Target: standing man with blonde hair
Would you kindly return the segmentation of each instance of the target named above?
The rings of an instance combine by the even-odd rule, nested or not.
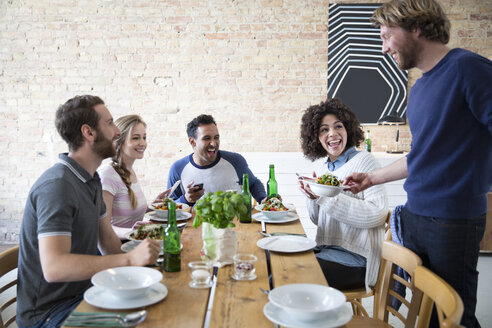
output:
[[[414,251],[422,258],[424,265],[446,280],[460,294],[465,306],[462,324],[468,327],[481,327],[475,315],[478,274],[476,270],[480,243],[484,233],[487,197],[492,181],[492,64],[490,60],[464,49],[448,47],[450,23],[438,2],[434,0],[390,0],[374,11],[371,21],[379,28],[383,44],[383,53],[389,53],[397,63],[400,69],[407,70],[416,67],[423,73],[411,89],[408,102],[407,115],[412,135],[411,152],[404,158],[384,168],[368,173],[353,173],[346,177],[346,184],[350,185],[352,192],[357,193],[371,186],[400,179],[407,178],[404,186],[408,197],[407,202],[401,213],[401,223],[404,245]],[[437,319],[434,314],[430,326],[438,327]]]

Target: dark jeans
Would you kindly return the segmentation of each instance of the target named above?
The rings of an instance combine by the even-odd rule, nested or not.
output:
[[[48,313],[38,323],[34,325],[29,327],[29,328],[56,328],[61,327],[63,323],[66,319],[74,310],[83,299],[83,294],[72,299],[70,299],[58,304],[48,311]],[[28,328],[28,327],[19,326],[19,328]]]
[[[446,219],[422,216],[414,214],[404,207],[401,214],[401,223],[404,246],[410,249],[420,256],[425,266],[445,280],[455,289],[462,299],[464,304],[464,312],[461,324],[468,328],[481,327],[475,316],[478,275],[477,266],[479,251],[479,246],[484,234],[486,219],[485,215],[475,218]],[[434,310],[431,320],[430,327],[439,327],[437,316]]]

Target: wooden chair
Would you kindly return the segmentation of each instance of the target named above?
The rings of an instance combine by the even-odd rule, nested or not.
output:
[[[463,312],[463,302],[458,294],[450,285],[437,275],[425,267],[420,266],[416,268],[414,280],[415,285],[423,294],[422,303],[420,309],[417,327],[420,328],[428,327],[433,307],[435,303],[439,321],[441,327],[461,327],[460,322]]]
[[[17,268],[18,262],[19,245],[14,247],[1,253],[0,254],[0,277],[2,277],[9,272]],[[7,318],[5,322],[3,321],[2,316],[5,309],[16,302],[16,295],[7,297],[5,291],[13,286],[16,286],[17,282],[16,277],[14,280],[9,282],[3,286],[0,286],[0,294],[8,299],[2,304],[0,304],[0,328],[8,327],[10,325],[15,322],[15,311],[13,316]]]
[[[380,275],[383,274],[382,282],[375,294],[375,302],[378,302],[377,311],[374,316],[380,320],[388,323],[389,312],[391,313],[403,323],[405,327],[415,327],[415,325],[422,297],[422,292],[415,287],[414,280],[415,271],[422,263],[420,257],[410,250],[391,241],[384,241],[382,249],[382,263]],[[404,285],[406,289],[411,291],[412,297],[410,302],[392,289],[396,281]],[[391,300],[393,296],[397,299],[409,310],[405,318],[403,314],[391,306]],[[396,274],[396,268],[399,266],[410,275],[410,283]]]
[[[380,286],[382,282],[382,276],[383,275],[379,274],[376,284],[367,292],[365,288],[361,288],[341,291],[345,294],[347,300],[351,303],[354,315],[361,316],[369,316],[366,309],[362,306],[362,299],[374,296],[376,291]],[[389,211],[386,218],[385,227],[386,240],[391,240],[391,234],[390,223],[391,211]],[[373,305],[373,314],[377,313],[377,309],[378,303],[375,298]],[[380,268],[380,274],[381,272],[381,266]]]

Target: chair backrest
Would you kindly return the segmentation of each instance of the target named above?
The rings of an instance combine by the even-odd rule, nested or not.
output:
[[[420,308],[418,324],[417,327],[428,327],[433,307],[435,303],[439,321],[441,327],[460,327],[460,321],[464,310],[462,300],[458,294],[450,285],[437,275],[425,267],[420,266],[416,270],[414,280],[415,285],[423,294],[422,303]]]
[[[13,315],[8,318],[4,322],[2,318],[2,314],[4,314],[4,310],[16,302],[16,291],[12,294],[10,290],[8,294],[6,291],[17,284],[17,280],[15,275],[15,278],[4,285],[0,287],[0,298],[5,300],[4,304],[0,304],[0,328],[7,327],[15,322],[15,309]],[[11,271],[17,268],[18,260],[19,246],[16,246],[1,253],[0,254],[0,277],[2,277]]]
[[[392,212],[390,209],[389,212],[388,212],[385,224],[385,228],[386,240],[392,240],[392,237],[390,225],[390,221],[392,213]]]
[[[388,322],[389,312],[394,315],[407,327],[414,327],[416,322],[418,312],[422,297],[422,292],[415,288],[414,281],[414,276],[416,268],[422,264],[420,257],[410,250],[391,241],[385,240],[382,247],[382,254],[380,275],[383,275],[381,284],[376,291],[375,302],[378,302],[377,314],[374,315],[379,319]],[[412,297],[410,302],[406,300],[403,296],[393,290],[395,281],[399,282],[412,292]],[[391,306],[391,300],[393,296],[408,308],[408,312],[406,317],[401,313]],[[410,275],[410,283],[395,273],[398,265]]]

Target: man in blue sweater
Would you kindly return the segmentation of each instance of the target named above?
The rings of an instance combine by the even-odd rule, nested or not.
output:
[[[479,245],[484,233],[487,205],[486,195],[492,188],[492,61],[464,49],[452,49],[448,47],[450,23],[439,4],[434,0],[390,0],[375,11],[371,19],[374,25],[380,28],[380,34],[383,41],[383,53],[389,53],[398,64],[400,69],[405,70],[416,67],[422,71],[422,77],[414,84],[409,95],[407,115],[412,135],[411,152],[404,158],[382,169],[368,173],[353,173],[345,179],[354,194],[376,184],[407,178],[404,187],[408,196],[407,202],[401,213],[401,223],[403,234],[403,244],[418,254],[426,266],[447,281],[459,293],[464,303],[465,309],[461,324],[467,327],[481,327],[475,315],[478,274],[476,269],[479,251]],[[438,326],[436,316],[432,315],[431,326]]]
[[[212,116],[208,115],[200,115],[187,124],[187,131],[189,142],[193,149],[193,153],[175,162],[171,167],[168,179],[168,187],[171,187],[176,181],[181,180],[180,188],[177,188],[173,196],[180,202],[192,205],[206,192],[210,192],[232,190],[240,191],[240,184],[242,184],[242,178],[244,173],[248,173],[250,192],[257,202],[261,202],[266,196],[265,190],[260,180],[256,178],[248,167],[246,160],[240,155],[236,153],[219,150],[220,141],[220,137],[216,123]]]

